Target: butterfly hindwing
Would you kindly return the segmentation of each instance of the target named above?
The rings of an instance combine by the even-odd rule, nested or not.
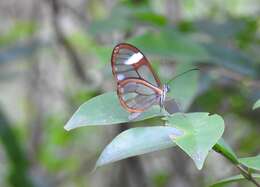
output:
[[[159,96],[157,92],[148,84],[142,80],[136,79],[128,79],[119,83],[117,88],[117,92],[121,103],[128,111],[133,112],[142,112],[150,107],[154,104],[157,104],[159,101]]]

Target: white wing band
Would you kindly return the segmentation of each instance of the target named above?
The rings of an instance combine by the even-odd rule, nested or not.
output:
[[[133,54],[128,60],[124,62],[124,64],[129,65],[137,63],[143,58],[143,55],[139,52],[134,54]]]

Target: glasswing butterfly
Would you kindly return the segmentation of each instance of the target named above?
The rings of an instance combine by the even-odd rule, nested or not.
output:
[[[114,47],[112,54],[111,59],[112,72],[117,82],[117,93],[120,103],[127,111],[131,113],[129,116],[129,120],[132,120],[138,117],[141,113],[145,111],[154,105],[159,105],[161,109],[163,108],[169,113],[173,113],[178,111],[177,103],[175,103],[173,99],[166,100],[166,95],[170,90],[168,84],[162,84],[157,76],[153,70],[150,63],[141,51],[137,48],[130,44],[124,43],[120,43]],[[181,75],[189,71],[180,74]],[[196,69],[191,69],[190,71]]]

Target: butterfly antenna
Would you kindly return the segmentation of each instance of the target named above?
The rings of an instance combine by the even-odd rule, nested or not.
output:
[[[179,74],[174,77],[167,82],[168,85],[171,81],[172,81],[181,76],[189,72],[197,70],[195,71],[199,70],[198,71],[201,69],[195,68],[192,69],[190,69]]]

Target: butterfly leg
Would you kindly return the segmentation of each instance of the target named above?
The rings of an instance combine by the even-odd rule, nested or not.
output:
[[[130,121],[134,120],[139,117],[141,113],[137,112],[135,112],[131,113],[128,117],[128,118]]]

